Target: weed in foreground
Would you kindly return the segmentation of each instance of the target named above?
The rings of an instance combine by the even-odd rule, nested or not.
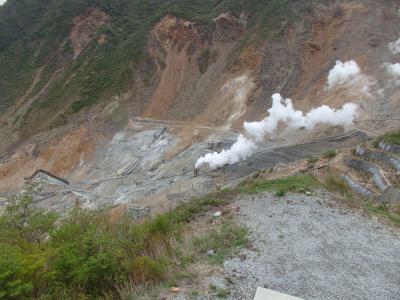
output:
[[[274,191],[280,194],[290,192],[299,193],[303,193],[308,190],[313,190],[320,186],[319,182],[313,177],[309,175],[296,175],[283,178],[271,180],[257,180],[246,183],[238,187],[237,189],[240,193],[249,194],[253,194],[265,191]]]

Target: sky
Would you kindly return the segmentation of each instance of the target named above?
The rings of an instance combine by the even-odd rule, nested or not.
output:
[[[5,0],[0,0],[0,5],[1,5],[7,1]]]

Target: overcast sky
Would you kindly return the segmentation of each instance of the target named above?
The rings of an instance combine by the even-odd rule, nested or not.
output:
[[[1,5],[7,1],[5,0],[0,0],[0,5]]]

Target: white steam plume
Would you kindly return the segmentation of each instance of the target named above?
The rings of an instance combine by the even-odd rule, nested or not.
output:
[[[389,63],[385,63],[384,65],[388,73],[392,76],[396,78],[400,77],[400,63],[391,64]]]
[[[258,141],[262,141],[265,135],[274,131],[280,121],[285,123],[292,128],[299,128],[304,127],[307,129],[311,129],[318,123],[323,123],[331,125],[348,125],[352,123],[358,106],[353,103],[346,103],[341,109],[337,110],[331,108],[325,105],[311,109],[305,116],[301,110],[294,110],[291,99],[283,99],[280,94],[277,93],[272,96],[272,107],[266,111],[270,114],[260,122],[245,122],[244,127],[247,133]]]
[[[342,61],[338,60],[337,60],[335,65],[333,69],[330,70],[327,81],[327,89],[329,90],[338,85],[344,84],[354,78],[358,75],[359,75],[361,71],[359,67],[355,61],[351,60],[343,63]]]
[[[386,70],[386,71],[392,78],[391,83],[396,85],[400,85],[400,63],[393,63],[395,64],[388,63],[384,63],[383,66]]]
[[[226,164],[232,164],[245,159],[253,153],[257,148],[257,146],[255,142],[245,137],[241,133],[236,141],[229,150],[223,150],[219,153],[215,152],[206,154],[206,155],[198,159],[195,166],[196,169],[205,164],[209,164],[211,169],[215,169],[223,166]]]
[[[392,42],[388,44],[389,50],[394,54],[399,54],[400,52],[400,38],[396,41]]]
[[[317,123],[333,125],[351,125],[357,113],[358,106],[353,103],[345,103],[342,108],[337,110],[331,108],[325,105],[312,109],[306,114],[298,110],[294,110],[291,99],[283,99],[281,95],[277,93],[272,96],[272,107],[266,111],[270,114],[260,122],[245,122],[244,127],[246,136],[240,134],[237,140],[229,150],[224,150],[219,153],[209,153],[197,160],[195,167],[196,169],[207,163],[212,170],[222,166],[235,163],[248,157],[258,148],[258,144],[265,138],[266,134],[272,133],[281,121],[291,128],[297,128],[304,127],[311,130]]]

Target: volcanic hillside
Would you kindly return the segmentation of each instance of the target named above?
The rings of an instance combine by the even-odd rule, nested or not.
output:
[[[161,202],[180,198],[189,189],[209,190],[213,185],[227,182],[210,174],[217,182],[209,183],[210,177],[187,181],[197,159],[205,153],[207,142],[218,140],[231,144],[242,129],[243,120],[261,120],[271,106],[271,95],[278,92],[284,97],[293,98],[294,108],[306,111],[322,104],[337,108],[350,101],[360,107],[353,126],[320,126],[311,131],[280,129],[271,143],[276,146],[300,143],[342,134],[351,129],[363,130],[370,137],[399,126],[400,104],[399,74],[390,70],[400,59],[394,46],[399,37],[400,7],[397,1],[347,0],[292,1],[284,0],[262,1],[253,0],[161,1],[76,0],[72,1],[50,0],[8,0],[0,9],[0,190],[5,191],[22,186],[25,179],[40,169],[75,183],[75,195],[87,199],[103,195],[101,202],[125,202],[150,196]],[[360,71],[349,80],[329,88],[327,78],[337,60],[355,62]],[[129,177],[137,174],[136,181],[121,182],[113,180]],[[144,186],[152,177],[160,186]]]

